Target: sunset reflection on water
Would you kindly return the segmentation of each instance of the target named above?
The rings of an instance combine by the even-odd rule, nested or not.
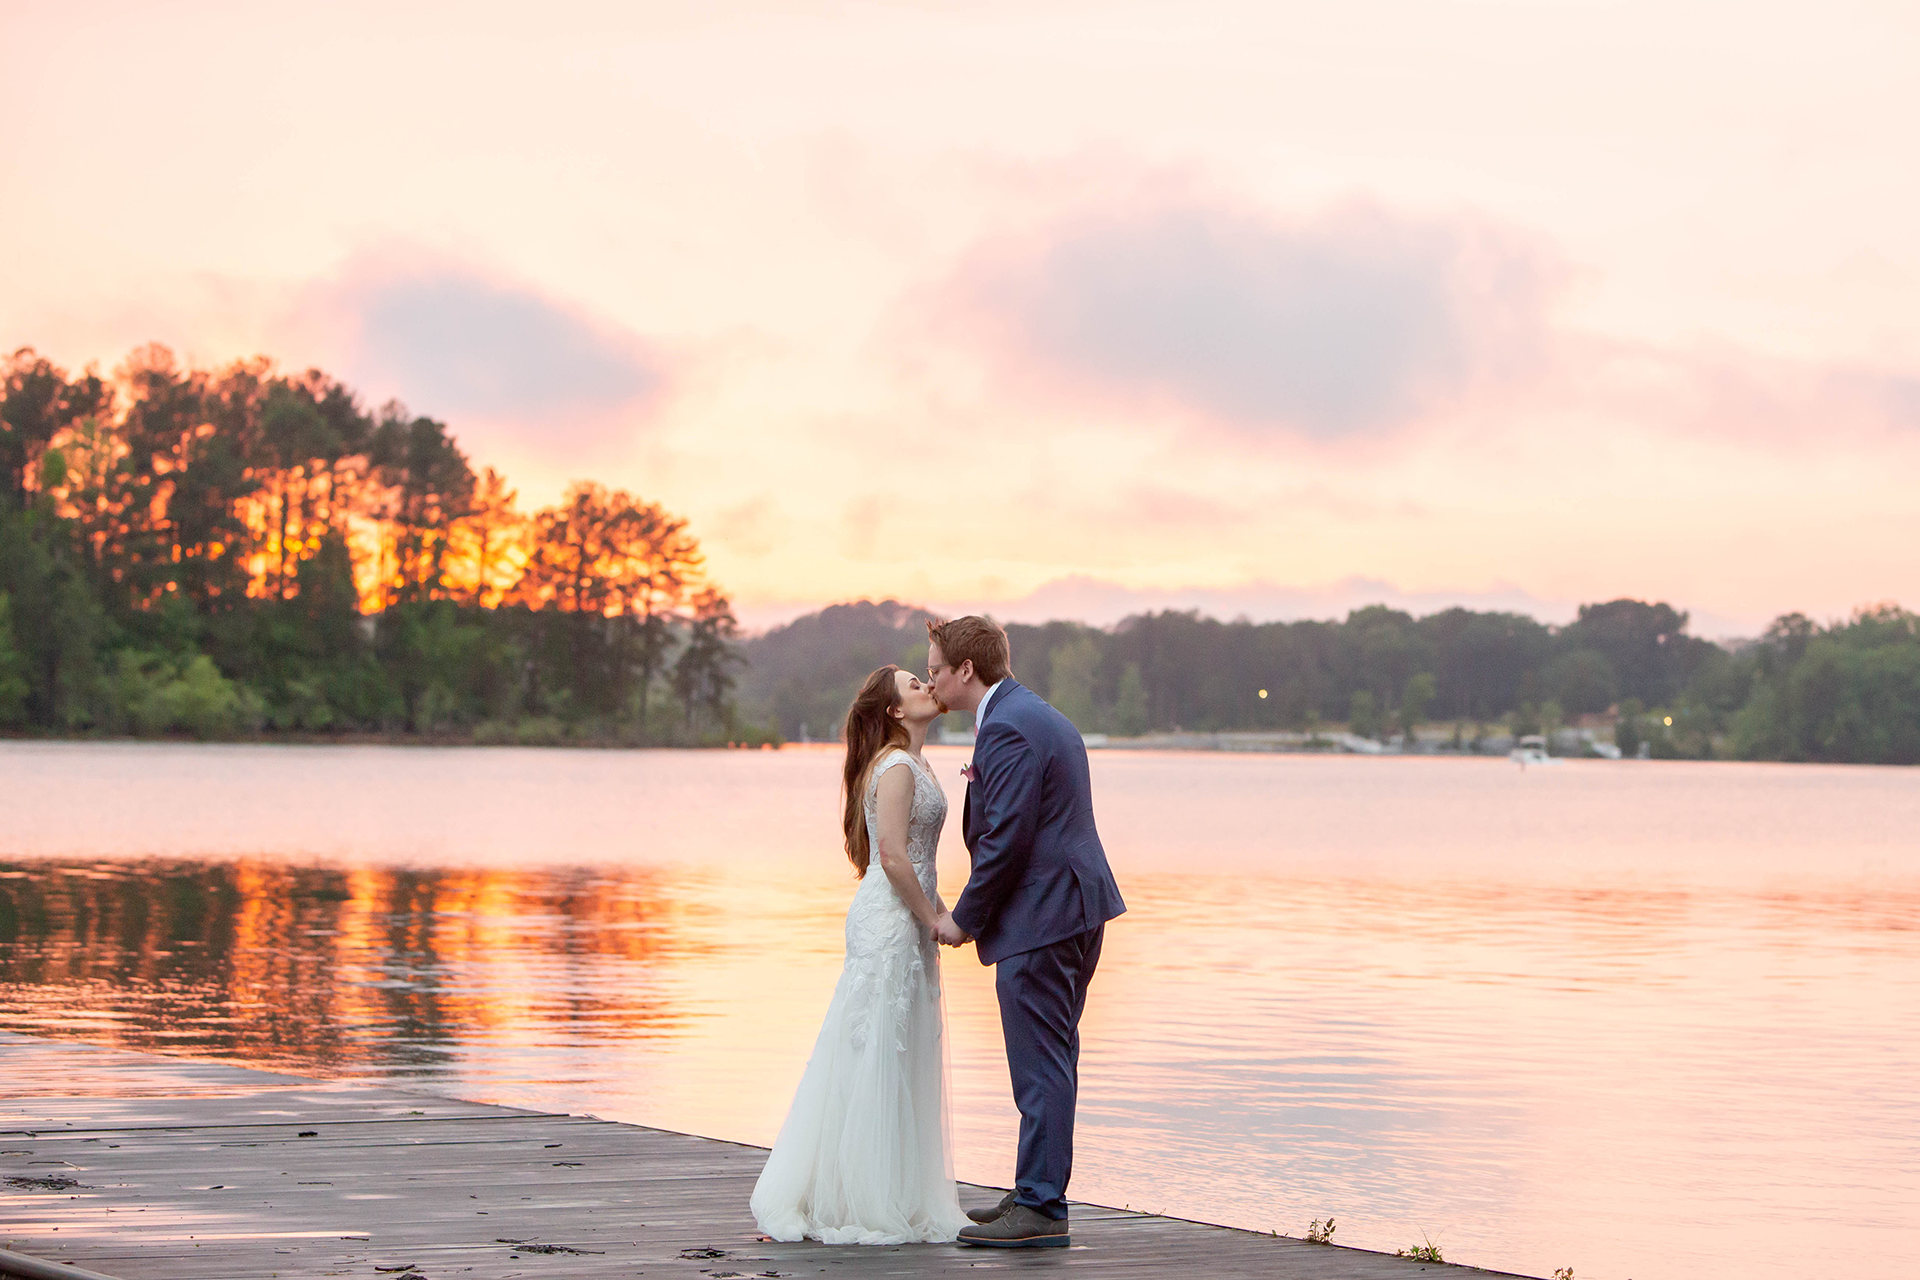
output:
[[[1132,911],[1113,925],[1086,1024],[1078,1196],[1295,1234],[1332,1213],[1344,1242],[1392,1250],[1432,1236],[1451,1258],[1539,1274],[1567,1265],[1591,1277],[1897,1275],[1920,1250],[1920,1094],[1910,1063],[1920,1010],[1920,771],[1773,766],[1579,765],[1522,773],[1498,762],[1112,755],[1094,759],[1102,828]],[[720,754],[0,745],[0,1009],[6,1028],[606,1116],[764,1144],[776,1131],[837,974],[850,875],[836,845],[832,751]],[[962,951],[945,964],[959,1173],[1004,1183],[1014,1134],[989,973]],[[965,871],[955,815],[941,849],[949,898]],[[957,808],[959,751],[930,752]]]
[[[410,1064],[429,1078],[459,1054],[462,1042],[558,1031],[609,1038],[671,1039],[691,1015],[663,980],[673,963],[712,949],[676,922],[700,911],[656,872],[577,868],[520,872],[497,869],[332,868],[253,859],[214,862],[151,858],[81,863],[12,863],[0,872],[0,977],[7,985],[14,1029],[66,1034],[97,1032],[119,1043],[157,1045],[345,1076],[405,1074]]]

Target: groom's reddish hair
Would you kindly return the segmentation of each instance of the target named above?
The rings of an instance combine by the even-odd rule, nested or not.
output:
[[[985,684],[990,686],[1011,675],[1009,642],[1003,629],[984,617],[970,615],[942,622],[928,621],[927,628],[930,642],[938,645],[946,662],[956,668],[971,659],[975,675]]]

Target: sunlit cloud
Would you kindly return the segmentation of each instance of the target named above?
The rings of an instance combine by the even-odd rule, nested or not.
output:
[[[1868,444],[1879,436],[1920,432],[1920,376],[1847,362],[1818,362],[1782,358],[1722,345],[1710,349],[1660,348],[1645,343],[1589,340],[1567,341],[1562,366],[1570,381],[1557,393],[1566,399],[1585,399],[1636,421],[1660,423],[1672,432],[1725,440],[1749,449],[1795,449],[1810,442]]]
[[[737,555],[745,557],[763,557],[777,549],[784,523],[776,501],[771,494],[762,494],[742,503],[720,510],[707,523],[707,537],[710,545],[718,545]]]
[[[1833,617],[1866,600],[1920,596],[1910,548],[1920,536],[1920,329],[1913,322],[1920,178],[1897,164],[1917,9],[1879,3],[1842,23],[1754,22],[1741,6],[1565,5],[1331,7],[1306,24],[1286,8],[1241,4],[1197,25],[1189,6],[1020,6],[742,7],[723,2],[682,11],[627,5],[541,29],[490,24],[457,7],[347,10],[330,24],[117,6],[110,19],[27,5],[0,42],[0,102],[24,126],[1,161],[8,240],[0,331],[77,367],[157,339],[206,368],[260,352],[446,420],[476,464],[497,466],[534,508],[585,475],[655,498],[689,519],[744,617],[865,595],[992,604],[1077,576],[1175,603],[1181,591],[1228,592],[1206,608],[1260,614],[1258,591],[1358,581],[1415,593],[1521,591],[1544,604],[1647,594],[1758,625],[1787,607]],[[130,110],[166,148],[124,146]],[[85,64],[100,92],[73,95],[60,69]]]
[[[1286,432],[1323,440],[1372,435],[1400,428],[1485,386],[1510,383],[1537,373],[1550,348],[1547,309],[1561,273],[1538,243],[1483,219],[1414,217],[1371,203],[1352,203],[1305,218],[1216,202],[1182,199],[1070,216],[1028,235],[989,238],[968,255],[941,301],[960,313],[963,329],[1019,374],[1107,400],[1171,404],[1243,432]]]
[[[533,286],[465,264],[384,251],[357,255],[332,277],[310,289],[298,303],[299,321],[332,329],[345,373],[368,391],[398,396],[417,411],[438,417],[509,424],[549,444],[566,444],[644,414],[658,402],[670,383],[666,356],[632,331]]]

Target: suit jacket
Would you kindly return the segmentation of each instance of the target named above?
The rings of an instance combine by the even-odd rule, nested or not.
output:
[[[961,830],[971,858],[971,877],[951,912],[956,923],[974,938],[983,965],[1084,933],[1126,911],[1095,827],[1087,755],[1082,737],[1069,720],[1036,694],[1009,678],[990,702],[984,722],[977,730],[972,764],[975,776],[967,790]]]

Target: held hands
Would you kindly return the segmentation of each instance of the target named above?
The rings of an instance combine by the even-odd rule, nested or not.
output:
[[[944,912],[934,923],[931,930],[934,940],[945,946],[958,947],[972,941],[971,937],[964,932],[954,921],[950,912]]]

